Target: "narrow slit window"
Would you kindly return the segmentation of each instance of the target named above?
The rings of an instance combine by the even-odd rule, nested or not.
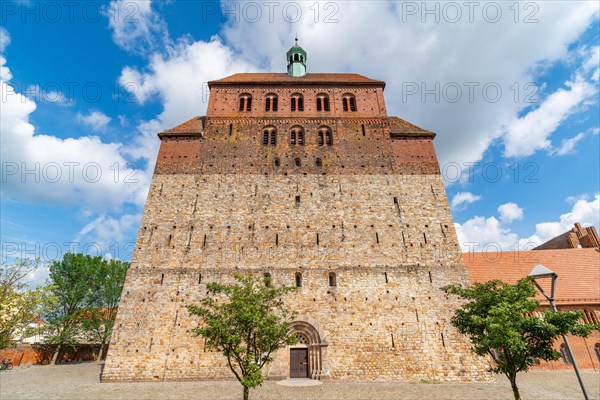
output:
[[[298,271],[295,275],[295,283],[296,287],[302,287],[302,274],[299,272]]]
[[[271,282],[272,278],[270,273],[264,273],[263,277],[265,286],[267,287],[271,285]]]
[[[334,287],[337,286],[337,282],[336,275],[334,272],[330,272],[328,277],[329,285],[330,287]]]

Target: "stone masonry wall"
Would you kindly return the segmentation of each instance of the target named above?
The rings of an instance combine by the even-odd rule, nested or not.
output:
[[[327,354],[332,378],[366,380],[391,379],[470,379],[481,377],[485,366],[471,353],[469,344],[450,327],[448,320],[456,303],[438,289],[447,283],[467,283],[440,175],[422,176],[338,175],[334,176],[194,175],[155,175],[150,191],[111,346],[103,380],[215,379],[232,378],[221,356],[203,350],[203,343],[187,331],[196,325],[184,305],[198,302],[205,293],[205,283],[212,280],[230,281],[232,272],[270,273],[274,283],[293,285],[296,271],[303,273],[303,285],[285,299],[289,307],[317,322],[328,343]],[[328,273],[336,272],[337,287],[328,286]]]

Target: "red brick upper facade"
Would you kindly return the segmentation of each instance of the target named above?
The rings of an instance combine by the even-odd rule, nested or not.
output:
[[[155,173],[252,174],[378,174],[439,174],[439,166],[433,145],[434,133],[387,114],[384,96],[385,82],[354,74],[309,73],[301,76],[273,73],[242,73],[209,82],[210,95],[206,116],[194,118],[159,134],[162,141]]]

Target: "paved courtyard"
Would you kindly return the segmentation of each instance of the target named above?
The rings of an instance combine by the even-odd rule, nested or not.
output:
[[[94,363],[84,363],[78,365],[44,366],[33,366],[0,373],[0,399],[7,399],[201,399],[211,400],[224,399],[232,399],[237,400],[241,398],[241,387],[236,381],[222,382],[101,383],[97,382],[101,365]],[[512,399],[512,393],[506,377],[498,376],[494,381],[487,383],[446,383],[442,384],[398,382],[382,383],[329,381],[317,386],[301,387],[283,386],[270,381],[250,392],[251,400],[266,399],[281,400],[294,399],[311,400],[343,400],[424,399]],[[574,372],[570,371],[534,371],[521,375],[518,382],[523,399],[578,399],[582,397]],[[591,399],[600,399],[600,372],[587,370],[583,374]]]

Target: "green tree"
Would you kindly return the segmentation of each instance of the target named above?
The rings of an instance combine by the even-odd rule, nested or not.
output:
[[[208,296],[201,300],[201,305],[187,305],[189,312],[202,318],[200,324],[192,331],[195,335],[204,337],[207,349],[214,349],[220,352],[226,357],[230,369],[243,387],[243,399],[248,400],[249,389],[261,385],[263,381],[261,370],[271,359],[271,353],[284,346],[295,344],[297,340],[296,336],[291,332],[289,324],[296,315],[284,307],[281,297],[294,288],[284,286],[274,287],[268,278],[264,280],[235,274],[234,277],[237,282],[232,284],[223,284],[212,282],[207,284]]]
[[[56,345],[56,348],[50,364],[54,365],[61,350],[66,345],[75,345],[79,336],[82,332],[82,312],[97,303],[100,284],[97,273],[105,262],[100,256],[93,257],[89,255],[66,253],[61,261],[53,261],[49,268],[50,273],[49,277],[52,294],[56,300],[56,306],[49,310],[46,316],[49,328],[47,342]]]
[[[120,299],[129,263],[116,260],[107,261],[103,260],[95,274],[94,281],[97,292],[93,297],[95,300],[91,307],[80,315],[81,328],[90,339],[100,344],[97,360],[101,360],[104,354],[112,333]]]
[[[41,312],[45,303],[49,300],[47,287],[41,286],[34,289],[26,289],[30,282],[29,278],[38,268],[38,260],[24,259],[18,259],[13,263],[1,263],[0,268],[0,349],[10,347],[20,339],[35,333],[30,326]]]
[[[492,371],[496,373],[503,373],[509,380],[516,400],[521,399],[516,382],[517,373],[526,371],[535,363],[535,359],[548,360],[556,360],[561,356],[553,347],[554,341],[562,335],[569,334],[586,337],[594,326],[580,323],[581,311],[569,311],[561,312],[545,311],[540,318],[532,313],[538,308],[539,302],[534,299],[536,291],[531,278],[525,278],[512,285],[496,280],[483,283],[476,283],[466,288],[454,284],[441,288],[447,293],[456,295],[468,301],[456,311],[450,322],[462,333],[469,336],[476,353],[481,356],[490,355],[495,362]]]

